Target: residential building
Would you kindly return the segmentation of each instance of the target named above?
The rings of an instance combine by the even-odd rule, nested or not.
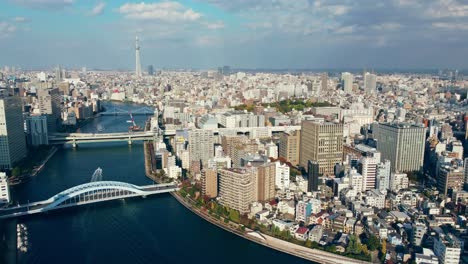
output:
[[[5,172],[0,172],[0,205],[2,204],[6,204],[10,203],[10,195],[9,188],[8,179]]]
[[[202,195],[209,197],[209,198],[213,198],[217,197],[218,193],[218,175],[217,170],[213,169],[203,169],[201,173],[202,193]]]
[[[275,198],[275,187],[276,167],[276,163],[268,163],[263,165],[262,165],[257,168],[257,199],[255,200],[262,201],[270,201]]]
[[[275,184],[276,188],[283,190],[285,190],[289,188],[290,182],[290,169],[288,165],[286,164],[282,164],[278,161],[279,162],[275,162]]]
[[[233,168],[229,169],[219,169],[219,195],[221,204],[230,208],[237,210],[242,214],[250,212],[249,206],[254,200],[256,190],[255,181],[254,177],[251,172],[245,169],[237,168]]]
[[[461,250],[461,245],[460,241],[456,237],[451,234],[447,234],[439,233],[438,237],[434,241],[434,251],[435,255],[439,258],[439,264],[456,264],[460,263],[460,259],[462,248]]]
[[[191,161],[197,161],[201,163],[206,166],[208,160],[214,157],[214,138],[212,130],[200,130],[196,129],[198,130],[193,130],[189,131],[189,155]]]
[[[347,72],[343,72],[345,73],[342,73],[341,78],[344,92],[350,93],[353,91],[353,87],[354,77],[351,73]]]
[[[438,190],[442,192],[446,196],[448,191],[450,189],[457,191],[461,191],[464,187],[464,183],[465,173],[463,167],[449,166],[451,165],[440,166],[438,177],[437,175],[437,186]]]

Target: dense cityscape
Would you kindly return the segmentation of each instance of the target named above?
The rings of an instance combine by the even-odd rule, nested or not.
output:
[[[57,65],[53,67],[4,66],[0,68],[0,263],[180,263],[188,261],[211,263],[387,263],[444,264],[468,263],[468,170],[468,72],[462,68],[426,66],[427,70],[397,70],[380,68],[298,69],[284,70],[252,69],[222,65],[205,69],[197,68],[172,69],[144,64],[145,43],[137,35],[132,42],[132,70],[103,70],[96,67]],[[117,11],[132,19],[144,8],[152,9],[143,16],[167,14],[159,9],[170,7],[192,23],[203,16],[177,2],[163,1],[156,4],[124,4]],[[101,2],[86,15],[92,17],[103,13],[107,3]],[[0,19],[0,34],[17,30]],[[468,16],[468,6],[464,5],[453,16],[461,19]],[[38,1],[39,5],[55,8],[55,1]],[[219,21],[212,29],[224,27]],[[314,8],[324,5],[317,1]]]
[[[155,111],[148,120],[146,130],[154,132],[154,140],[147,141],[150,162],[148,175],[159,182],[176,182],[181,186],[178,195],[205,213],[251,235],[248,231],[265,236],[275,237],[306,247],[373,262],[460,263],[464,256],[467,223],[468,181],[464,148],[467,136],[466,93],[468,82],[458,71],[445,70],[434,74],[322,73],[251,73],[231,70],[227,65],[215,71],[154,71],[151,65],[146,72],[119,72],[73,71],[57,68],[53,71],[27,72],[6,67],[2,69],[2,119],[4,133],[2,163],[2,202],[9,203],[8,185],[22,184],[37,166],[32,155],[49,152],[65,142],[57,141],[55,137],[72,132],[98,114],[114,111],[102,107],[101,102],[110,100],[141,104],[154,107]],[[137,128],[128,131],[136,135]]]

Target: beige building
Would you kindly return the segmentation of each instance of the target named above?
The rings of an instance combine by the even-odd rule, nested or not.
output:
[[[242,214],[247,213],[251,210],[249,207],[251,203],[255,201],[256,191],[255,178],[254,174],[249,171],[245,169],[237,168],[233,168],[229,169],[223,169],[219,170],[219,196],[221,204],[228,207],[232,209],[238,210]]]
[[[319,164],[319,173],[325,175],[333,175],[335,165],[342,162],[343,150],[343,125],[338,123],[310,121],[303,121],[301,128],[300,165],[305,168],[307,167],[308,160],[317,161]]]
[[[270,201],[275,198],[275,183],[276,167],[276,163],[268,163],[257,168],[257,175],[256,179],[257,187],[257,201]]]
[[[202,190],[202,194],[208,197],[213,198],[217,197],[218,193],[218,178],[217,171],[212,169],[204,169],[201,174]]]
[[[279,150],[279,157],[285,158],[288,161],[292,164],[295,165],[299,164],[300,147],[301,131],[297,130],[290,133],[282,133],[280,137]]]

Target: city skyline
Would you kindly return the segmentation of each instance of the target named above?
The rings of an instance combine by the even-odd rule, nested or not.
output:
[[[141,39],[142,55],[142,68],[152,64],[157,68],[215,68],[221,65],[230,65],[235,68],[294,69],[346,68],[390,68],[407,69],[468,68],[467,63],[460,54],[468,54],[468,5],[459,0],[403,1],[387,1],[377,5],[370,3],[354,3],[346,0],[329,2],[319,1],[227,1],[217,0],[195,1],[135,1],[31,0],[9,0],[1,3],[0,26],[0,49],[5,51],[0,64],[30,69],[44,69],[59,65],[69,68],[134,69],[134,38],[137,34]]]

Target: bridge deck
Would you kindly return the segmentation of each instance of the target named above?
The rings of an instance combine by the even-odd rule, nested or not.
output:
[[[143,197],[155,194],[170,192],[178,190],[178,187],[173,184],[157,184],[159,185],[136,186],[140,192],[138,193],[133,193],[130,191],[104,189],[97,191],[92,191],[83,193],[78,196],[67,197],[64,203],[54,206],[56,200],[52,199],[56,196],[46,200],[15,206],[11,206],[0,210],[0,218],[8,218],[34,214],[64,208],[112,200],[134,197],[141,196]]]

